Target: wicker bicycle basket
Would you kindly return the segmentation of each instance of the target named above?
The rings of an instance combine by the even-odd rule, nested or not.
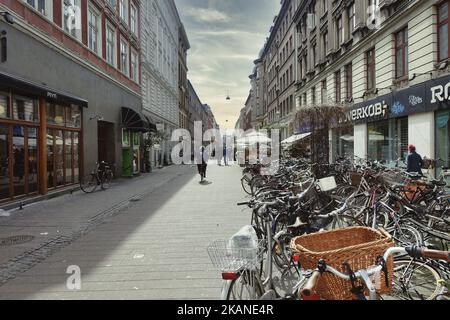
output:
[[[354,272],[362,269],[366,269],[376,265],[377,258],[383,255],[388,248],[394,247],[394,243],[391,236],[383,230],[376,230],[364,227],[353,227],[349,228],[329,231],[297,237],[292,240],[291,246],[295,254],[299,255],[299,260],[303,268],[307,270],[317,268],[319,260],[324,259],[328,265],[344,273],[347,273],[344,263],[348,263]],[[321,295],[321,297],[327,300],[352,300],[356,297],[351,293],[352,286],[351,282],[343,280],[329,273],[325,273],[321,278],[316,289]],[[372,280],[379,294],[385,294],[390,293],[393,276],[393,259],[391,258],[387,261],[388,277],[389,286],[386,285],[385,276],[384,272],[372,276]],[[362,283],[358,283],[357,286],[362,285]]]
[[[358,187],[361,183],[361,182],[363,175],[360,173],[356,172],[352,172],[351,174],[350,172],[350,185]]]

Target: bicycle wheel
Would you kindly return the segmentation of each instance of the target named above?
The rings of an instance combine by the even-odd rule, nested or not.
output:
[[[98,185],[98,181],[96,175],[94,174],[90,174],[81,178],[80,183],[80,187],[83,192],[87,193],[91,193],[95,191]]]
[[[246,193],[249,195],[253,194],[252,193],[251,188],[251,184],[252,176],[250,173],[246,173],[241,179],[241,185],[245,193]]]
[[[396,260],[394,263],[394,275],[391,295],[381,296],[386,300],[434,300],[442,292],[443,288],[440,275],[438,271],[423,261],[405,260]]]
[[[263,296],[264,291],[258,278],[257,277],[257,271],[245,270],[240,273],[237,279],[233,280],[229,288],[227,296],[227,300],[257,300]]]
[[[103,190],[106,190],[110,188],[114,177],[112,172],[111,171],[107,171],[103,176],[102,182],[101,186]]]
[[[287,270],[289,270],[292,265],[292,252],[290,249],[290,244],[294,236],[290,234],[285,234],[278,239],[278,241],[274,243],[272,250],[272,254],[275,265],[282,273]]]
[[[391,234],[393,238],[396,242],[398,244],[401,246],[416,245],[420,247],[423,245],[423,240],[421,235],[419,231],[410,226],[403,225],[401,226],[397,226],[390,228],[386,230]]]
[[[331,225],[332,230],[345,228],[359,226],[364,226],[364,224],[360,221],[352,216],[348,215],[338,215],[336,216],[335,216]]]

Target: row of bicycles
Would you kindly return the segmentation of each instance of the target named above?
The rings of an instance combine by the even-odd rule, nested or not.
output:
[[[450,239],[450,196],[445,178],[445,167],[439,179],[427,179],[415,174],[409,174],[398,168],[389,168],[380,163],[364,160],[338,159],[333,165],[316,165],[300,159],[280,160],[277,173],[269,176],[261,175],[261,164],[244,168],[241,184],[250,199],[238,205],[250,207],[252,214],[250,224],[230,239],[213,242],[207,250],[214,265],[221,270],[224,283],[221,298],[225,300],[319,299],[348,300],[354,299],[448,300],[448,283],[450,279],[449,251],[448,246]]]

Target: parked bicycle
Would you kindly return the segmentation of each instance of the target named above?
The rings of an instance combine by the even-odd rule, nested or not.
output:
[[[88,193],[92,193],[100,186],[103,191],[109,189],[114,178],[114,166],[105,162],[101,162],[96,164],[94,171],[89,174],[84,176],[80,181],[80,187],[83,192]]]

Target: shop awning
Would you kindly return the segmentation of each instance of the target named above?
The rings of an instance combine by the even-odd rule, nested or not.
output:
[[[306,133],[304,134],[300,134],[294,135],[287,139],[283,141],[282,140],[282,145],[290,145],[307,138],[312,134],[310,133]]]
[[[122,127],[128,130],[135,132],[156,132],[156,125],[150,121],[151,120],[147,117],[130,108],[122,107],[121,111],[122,117],[122,122],[121,120]]]
[[[2,71],[0,71],[0,86],[11,90],[15,90],[37,96],[44,97],[48,100],[53,100],[56,102],[79,105],[79,106],[87,108],[88,106],[88,101],[65,92],[53,89],[46,86],[46,85],[37,83],[18,76],[9,74]]]

